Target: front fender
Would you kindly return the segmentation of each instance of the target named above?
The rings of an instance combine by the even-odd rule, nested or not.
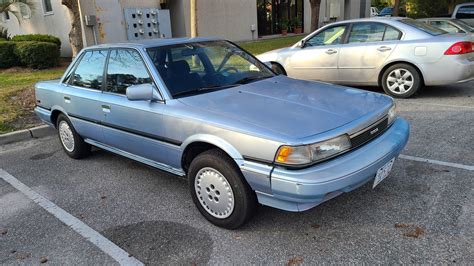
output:
[[[189,145],[196,142],[203,142],[211,144],[221,149],[225,152],[232,158],[238,162],[238,161],[243,160],[243,157],[238,150],[234,147],[228,142],[221,138],[213,135],[205,134],[197,134],[191,136],[184,140],[185,141],[181,144],[181,148],[183,152],[184,151],[188,145]]]

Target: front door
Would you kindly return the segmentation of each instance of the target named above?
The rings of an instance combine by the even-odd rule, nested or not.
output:
[[[84,53],[69,80],[65,83],[62,95],[64,103],[63,106],[69,117],[75,129],[83,138],[98,141],[102,141],[102,131],[100,127],[100,122],[103,118],[103,114],[101,110],[101,104],[103,77],[103,73],[108,51],[106,50],[89,50]]]
[[[160,163],[168,163],[167,149],[171,146],[162,137],[164,129],[162,126],[162,111],[164,107],[164,103],[155,101],[130,101],[126,96],[126,89],[130,86],[148,83],[152,83],[151,77],[145,65],[139,52],[133,49],[115,49],[110,52],[108,64],[106,71],[106,84],[102,100],[102,111],[105,118],[103,122],[104,138],[104,143],[108,145],[126,152]]]
[[[401,32],[390,26],[381,23],[367,22],[362,23],[356,23],[352,25],[346,44],[341,46],[338,62],[339,73],[338,82],[350,84],[375,84],[378,80],[378,74],[384,63],[394,50],[401,36]]]
[[[289,76],[301,79],[315,80],[328,81],[328,82],[337,81],[337,64],[339,55],[340,45],[342,42],[346,28],[346,25],[338,25],[326,29],[318,33],[306,40],[305,44],[290,56],[287,69],[287,73]]]

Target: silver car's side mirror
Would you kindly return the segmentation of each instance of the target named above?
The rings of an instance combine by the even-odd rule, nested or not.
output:
[[[300,48],[304,48],[305,46],[305,40],[302,40],[298,42],[297,46]]]
[[[149,83],[145,83],[147,84],[134,85],[130,86],[126,89],[126,95],[128,99],[128,100],[135,101],[143,100],[144,101],[150,101],[155,100],[162,101],[162,98],[160,94],[156,92],[156,91],[153,85]]]

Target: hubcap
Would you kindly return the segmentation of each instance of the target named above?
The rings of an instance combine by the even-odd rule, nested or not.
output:
[[[63,146],[68,152],[72,152],[74,149],[74,143],[75,145],[73,133],[70,127],[66,121],[61,121],[59,125],[59,133],[61,141]]]
[[[234,207],[234,195],[229,183],[225,177],[218,171],[209,167],[205,167],[198,172],[195,179],[195,189],[196,195],[200,203],[205,210],[214,217],[221,219],[227,218],[232,214]]]
[[[413,88],[414,83],[414,79],[413,74],[409,71],[405,69],[401,68],[397,69],[396,69],[389,73],[386,83],[390,91],[396,94],[404,94],[406,93]]]

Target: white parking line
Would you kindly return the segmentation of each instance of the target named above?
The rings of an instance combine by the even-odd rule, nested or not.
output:
[[[59,207],[27,186],[11,175],[2,169],[0,169],[0,177],[19,191],[31,200],[50,213],[77,233],[83,237],[122,265],[144,265],[144,264],[119,247],[99,233],[75,217]]]
[[[467,170],[474,171],[474,166],[455,163],[446,162],[442,161],[434,160],[418,157],[406,155],[400,155],[399,158],[409,160],[421,162],[424,162],[433,164],[445,166],[462,169]]]

